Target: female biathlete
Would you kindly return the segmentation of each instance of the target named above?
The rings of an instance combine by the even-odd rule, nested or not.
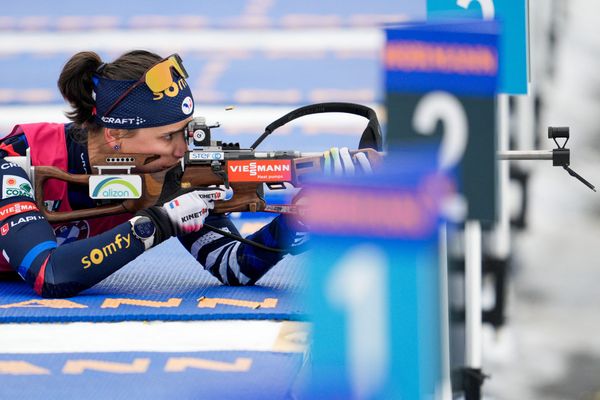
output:
[[[213,226],[237,234],[237,230],[226,215],[209,213],[213,206],[210,193],[219,189],[200,190],[184,194],[169,202],[131,214],[93,218],[72,223],[50,224],[42,215],[33,200],[32,185],[26,173],[20,166],[4,159],[13,156],[24,156],[29,148],[32,165],[54,166],[73,174],[92,174],[89,159],[99,153],[151,154],[158,156],[143,167],[143,172],[156,172],[170,168],[179,162],[188,148],[182,132],[192,118],[194,107],[193,95],[186,82],[187,74],[178,55],[163,58],[153,53],[139,50],[129,52],[110,63],[103,63],[95,52],[79,52],[65,64],[58,81],[60,92],[73,108],[66,116],[73,122],[67,124],[41,123],[17,125],[0,143],[0,177],[1,181],[0,216],[0,270],[14,270],[40,295],[46,297],[70,297],[96,284],[149,249],[175,235],[202,266],[226,285],[252,285],[284,256],[285,252],[266,251],[202,228],[207,217]],[[51,211],[67,211],[93,207],[98,204],[88,196],[87,188],[52,180],[45,187],[45,207]],[[286,250],[293,244],[297,236],[294,222],[283,216],[279,216],[247,238],[264,245]],[[347,154],[333,161],[332,166],[343,167],[350,158]],[[179,91],[170,91],[175,83]]]

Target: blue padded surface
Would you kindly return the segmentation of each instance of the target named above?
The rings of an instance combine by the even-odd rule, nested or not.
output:
[[[29,354],[0,354],[0,399],[87,399],[91,400],[108,399],[268,399],[281,399],[290,398],[290,394],[303,361],[302,353],[284,353],[231,351],[225,352],[159,353],[152,352]],[[118,372],[102,363],[122,363],[125,368],[130,367],[129,372]],[[84,369],[80,360],[91,360]],[[218,371],[220,366],[234,370]],[[9,364],[10,361],[30,364]],[[137,373],[130,369],[137,365]],[[220,365],[215,362],[226,363]]]
[[[304,255],[285,258],[260,280],[256,286],[248,287],[224,286],[202,268],[188,252],[176,240],[172,239],[145,253],[96,286],[71,299],[41,299],[24,282],[0,282],[0,323],[17,322],[113,321],[136,320],[274,319],[304,319],[306,314],[300,295],[303,289],[305,276],[303,265]]]

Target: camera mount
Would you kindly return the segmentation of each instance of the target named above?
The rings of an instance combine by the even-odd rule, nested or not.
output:
[[[507,151],[498,153],[499,160],[552,160],[554,166],[559,166],[566,170],[568,174],[577,179],[595,192],[597,191],[593,185],[570,168],[570,149],[565,147],[570,137],[569,127],[548,127],[548,138],[553,140],[558,148],[550,150],[545,150]],[[561,146],[559,139],[565,139]]]

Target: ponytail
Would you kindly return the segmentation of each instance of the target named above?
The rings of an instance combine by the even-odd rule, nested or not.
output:
[[[162,59],[159,55],[143,50],[134,50],[122,55],[112,63],[104,64],[97,53],[89,51],[80,52],[71,57],[64,66],[57,83],[60,92],[65,100],[69,102],[73,110],[65,114],[68,118],[81,128],[85,128],[89,131],[97,131],[101,128],[94,119],[95,100],[93,94],[94,89],[93,76],[96,75],[115,80],[137,80],[153,65]]]
[[[102,65],[102,61],[98,55],[94,52],[85,51],[75,54],[65,65],[60,75],[58,82],[58,87],[64,99],[69,102],[73,110],[66,113],[67,117],[76,124],[82,127],[85,125],[89,128],[100,128],[95,126],[93,112],[95,105],[95,101],[93,95],[94,86],[92,78],[98,68]]]

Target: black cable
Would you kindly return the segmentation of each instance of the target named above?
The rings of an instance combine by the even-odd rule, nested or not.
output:
[[[569,174],[570,175],[574,177],[584,184],[589,188],[595,192],[596,192],[594,185],[593,185],[574,171],[568,166],[564,165],[563,166],[563,167]]]
[[[202,225],[209,230],[224,236],[255,247],[268,251],[279,253],[288,253],[294,255],[299,254],[307,249],[306,248],[305,244],[301,245],[295,246],[290,247],[290,249],[281,249],[269,247],[262,244],[242,237],[223,230],[207,224]]]

